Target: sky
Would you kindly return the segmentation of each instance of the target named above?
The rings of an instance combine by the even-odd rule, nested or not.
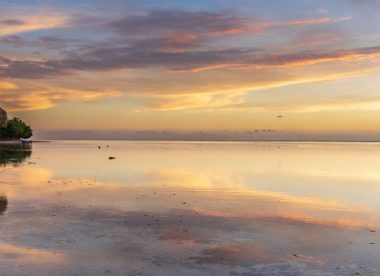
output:
[[[148,139],[285,140],[289,139],[312,140],[380,140],[380,30],[380,0],[230,0],[162,1],[158,0],[68,1],[0,0],[0,105],[13,116],[20,117],[31,125],[37,138],[56,139]]]

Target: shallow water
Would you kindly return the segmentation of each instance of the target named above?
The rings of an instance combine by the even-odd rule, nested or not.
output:
[[[34,143],[32,149],[0,148],[0,273],[8,275],[232,275],[380,275],[380,143],[287,143],[265,142],[153,142],[95,141],[54,141],[50,143]]]

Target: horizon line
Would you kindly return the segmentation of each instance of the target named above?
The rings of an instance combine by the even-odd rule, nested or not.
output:
[[[335,143],[380,143],[380,140],[336,140],[320,139],[322,140],[314,139],[294,139],[267,140],[263,139],[257,140],[221,139],[215,140],[217,139],[153,139],[95,139],[71,139],[63,138],[61,139],[43,139],[31,140],[35,143],[47,142],[62,141],[125,141],[158,142],[274,142],[272,143],[279,142],[291,143],[304,142],[310,142],[310,143],[314,142]]]

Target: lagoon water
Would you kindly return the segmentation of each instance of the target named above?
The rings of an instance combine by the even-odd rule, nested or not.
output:
[[[47,143],[35,143],[30,149],[0,146],[0,275],[269,275],[380,275],[380,143],[295,143],[273,142],[149,142],[127,141],[54,141]],[[108,160],[111,155],[117,159]]]

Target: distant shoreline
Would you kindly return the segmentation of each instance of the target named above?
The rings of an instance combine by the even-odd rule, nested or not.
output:
[[[248,142],[246,143],[253,142],[257,142],[280,143],[336,143],[380,143],[380,140],[210,140],[183,139],[128,139],[53,139],[49,140],[33,140],[33,143],[47,143],[57,141],[111,141],[109,142],[116,141],[120,141],[143,142]]]
[[[22,142],[19,140],[0,140],[0,145],[12,145],[19,144]],[[30,142],[34,143],[49,143],[52,141],[46,140],[34,140]]]
[[[254,142],[263,143],[261,142],[270,143],[380,143],[380,140],[231,140],[233,139],[227,140],[221,140],[223,139],[218,140],[206,139],[202,140],[190,139],[49,139],[42,140],[32,140],[32,143],[50,143],[56,141],[111,141],[109,142],[116,141],[145,142],[216,142],[214,143],[221,142],[219,143],[228,142],[233,142],[250,143]],[[19,144],[21,140],[0,140],[0,145],[12,145]]]

